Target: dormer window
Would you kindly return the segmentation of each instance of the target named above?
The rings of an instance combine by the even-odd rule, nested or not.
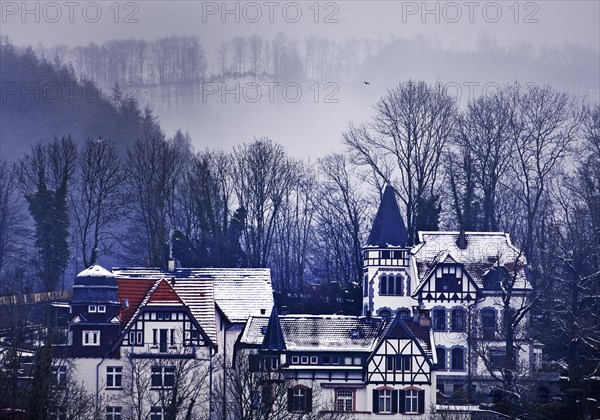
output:
[[[106,306],[104,305],[98,305],[97,308],[97,312],[100,313],[106,313]]]
[[[90,313],[94,313],[98,312],[97,310],[97,306],[95,305],[89,305],[88,308],[88,312]]]

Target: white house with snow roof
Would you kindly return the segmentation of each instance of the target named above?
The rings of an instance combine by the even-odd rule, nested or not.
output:
[[[505,320],[516,318],[516,358],[519,375],[527,377],[540,366],[542,347],[528,335],[529,314],[520,318],[521,311],[528,306],[532,289],[528,276],[526,259],[512,243],[508,234],[500,232],[419,232],[417,246],[409,246],[405,226],[397,204],[394,189],[387,184],[367,242],[363,250],[364,271],[363,288],[363,313],[388,318],[399,314],[403,317],[412,317],[416,311],[427,311],[431,318],[436,360],[436,385],[441,395],[486,393],[496,384],[506,360],[506,348],[503,337]],[[512,318],[504,316],[510,311]]]
[[[335,414],[340,418],[372,419],[396,415],[405,418],[430,413],[436,402],[433,339],[427,314],[422,312],[414,320],[397,315],[393,318],[322,315],[291,315],[279,316],[274,308],[269,318],[263,316],[250,318],[236,346],[236,367],[243,378],[256,377],[244,383],[256,385],[246,388],[246,393],[238,396],[237,418],[254,418],[253,414],[265,409],[275,414],[275,418],[301,418],[309,413],[325,416]]]
[[[115,269],[111,272],[99,266],[93,266],[79,273],[74,282],[74,295],[71,304],[72,319],[69,325],[69,345],[58,348],[57,364],[63,374],[84,385],[88,391],[97,396],[97,417],[109,420],[120,420],[124,418],[147,418],[151,420],[161,420],[190,412],[193,418],[207,418],[227,402],[215,394],[222,384],[233,355],[233,346],[249,316],[265,314],[274,306],[269,269],[176,269],[168,270],[137,268]]]

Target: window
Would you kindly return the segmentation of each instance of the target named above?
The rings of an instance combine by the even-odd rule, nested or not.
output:
[[[82,343],[83,346],[98,346],[100,343],[100,331],[94,330],[95,331],[90,331],[84,330],[83,332]]]
[[[106,313],[106,306],[104,305],[98,305],[97,308],[97,312],[100,313]]]
[[[403,296],[403,278],[401,275],[393,276],[395,275],[385,276],[385,275],[380,277],[380,295],[398,295]]]
[[[312,411],[312,390],[308,388],[302,386],[298,386],[293,388],[288,389],[288,412],[304,412],[306,413]]]
[[[301,359],[301,364],[308,364],[308,356],[302,356]]]
[[[153,366],[151,369],[151,387],[155,388],[159,387],[170,388],[175,385],[175,367],[171,366]]]
[[[299,362],[299,356],[292,356],[292,364],[298,364]]]
[[[262,359],[262,366],[263,370],[271,371],[272,370],[277,370],[279,367],[279,356],[264,356]]]
[[[446,329],[445,324],[445,318],[446,314],[444,309],[434,309],[433,314],[433,329],[438,331]]]
[[[437,363],[437,368],[440,369],[446,369],[446,350],[442,347],[437,347],[436,349]]]
[[[386,309],[380,309],[378,315],[379,313],[379,316],[385,319],[389,319],[391,316],[391,311]]]
[[[425,412],[425,391],[417,389],[413,387],[405,390],[401,390],[399,393],[399,407],[401,413],[416,414],[421,414]]]
[[[107,406],[106,409],[106,420],[122,420],[122,407],[118,406]]]
[[[150,410],[150,420],[165,420],[165,415],[164,410],[162,407],[153,406]]]
[[[353,411],[353,391],[349,389],[339,389],[336,394],[336,411]]]
[[[462,292],[462,279],[456,277],[456,274],[452,273],[445,273],[440,276],[436,278],[436,292]]]
[[[417,413],[418,411],[418,391],[416,390],[407,390],[405,396],[405,412],[408,413]]]
[[[489,355],[490,367],[494,369],[499,369],[503,368],[508,367],[507,353],[505,348],[493,348],[489,350]],[[517,359],[517,352],[515,348],[514,357],[515,363]]]
[[[386,356],[387,371],[408,372],[411,370],[411,363],[412,359],[410,355],[397,355],[393,356]]]
[[[97,311],[97,306],[95,305],[89,305],[88,308],[88,312],[91,313],[96,313]]]
[[[456,308],[452,310],[451,317],[451,327],[452,331],[464,331],[465,323],[465,313],[463,309],[461,308]]]
[[[377,412],[384,413],[391,413],[392,411],[392,390],[386,389],[382,389],[384,390],[379,390],[379,394],[378,398],[379,402],[379,411]]]
[[[52,367],[52,371],[54,382],[58,384],[62,383],[66,381],[67,369],[67,367],[63,365],[59,365],[61,366],[54,366]]]
[[[496,326],[496,312],[492,309],[485,309],[481,311],[482,325],[482,333],[484,339],[491,339],[495,338]]]
[[[364,297],[368,296],[369,288],[368,279],[368,275],[366,274],[364,275],[363,286],[363,295]]]
[[[310,364],[316,364],[318,363],[318,359],[317,356],[311,356],[310,359]]]
[[[323,356],[322,359],[322,363],[324,364],[328,364],[332,363],[330,361],[330,356]]]
[[[106,380],[106,384],[107,388],[122,388],[122,367],[118,366],[108,366],[107,369]]]
[[[399,309],[397,312],[400,317],[403,318],[410,318],[410,311],[407,309]]]
[[[143,331],[141,330],[131,330],[129,333],[129,345],[134,345],[139,346],[144,344],[144,340]]]
[[[451,350],[452,365],[452,369],[455,370],[464,370],[464,350],[461,348],[455,348]]]

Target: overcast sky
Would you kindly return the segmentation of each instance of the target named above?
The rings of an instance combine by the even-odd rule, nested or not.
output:
[[[85,2],[76,1],[36,2],[2,1],[1,32],[9,36],[18,46],[43,44],[48,47],[58,44],[73,46],[114,39],[133,38],[153,39],[173,35],[198,35],[210,62],[214,66],[216,50],[221,43],[234,37],[258,34],[270,40],[281,30],[289,39],[302,40],[310,35],[342,41],[349,38],[407,38],[426,37],[431,45],[450,50],[473,50],[483,35],[505,47],[527,42],[539,47],[572,44],[589,48],[600,57],[600,1],[459,1],[455,2],[389,1],[301,1],[297,2],[275,1],[239,2],[148,1],[111,1]],[[305,101],[293,107],[281,107],[277,104],[242,106],[232,114],[230,108],[218,107],[177,116],[158,115],[169,136],[177,128],[189,130],[197,148],[220,146],[227,148],[256,136],[268,135],[284,144],[291,153],[314,156],[340,149],[341,133],[350,121],[360,122],[368,118],[377,99],[403,75],[379,80],[370,72],[372,84],[367,88],[359,82],[350,89],[340,84],[338,104],[327,104]],[[444,68],[438,64],[438,68],[423,78],[449,80]],[[518,77],[518,63],[507,70],[508,79]],[[403,74],[419,77],[422,73],[420,68]]]
[[[600,50],[600,2],[596,0],[582,1],[473,1],[443,2],[379,1],[291,2],[283,1],[233,2],[211,2],[189,1],[121,1],[118,10],[113,1],[85,2],[73,1],[37,2],[6,1],[2,0],[2,32],[8,34],[18,45],[55,44],[79,45],[111,39],[132,37],[151,39],[168,35],[198,35],[208,48],[236,35],[249,35],[256,33],[269,37],[282,30],[289,38],[301,39],[311,35],[340,39],[386,36],[409,37],[425,35],[446,47],[459,48],[473,47],[475,38],[485,32],[502,44],[526,41],[539,45],[571,42]]]

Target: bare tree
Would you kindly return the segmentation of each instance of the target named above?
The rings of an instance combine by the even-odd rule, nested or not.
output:
[[[357,164],[368,166],[384,180],[389,176],[389,169],[393,169],[393,174],[399,178],[399,194],[405,208],[409,239],[415,241],[417,230],[436,228],[435,224],[438,216],[435,211],[438,200],[437,193],[440,177],[440,161],[445,145],[456,125],[456,107],[454,101],[440,83],[430,86],[423,82],[410,81],[389,91],[375,106],[375,113],[370,124],[356,127],[351,125],[344,135],[344,142],[350,149]]]
[[[276,234],[274,239],[272,263],[273,276],[279,290],[284,293],[293,290],[303,290],[307,268],[307,259],[314,218],[317,207],[317,198],[316,194],[317,184],[312,168],[307,165],[299,165],[299,180],[291,186],[283,197],[281,208],[277,218]]]
[[[298,181],[298,163],[287,156],[282,146],[266,138],[260,138],[249,144],[244,144],[234,149],[233,178],[234,187],[239,207],[245,209],[246,215],[246,222],[244,227],[243,242],[249,265],[253,267],[266,267],[269,261],[276,228],[276,221],[284,199],[289,190]]]
[[[367,215],[370,209],[367,201],[360,190],[358,179],[354,177],[351,165],[343,154],[333,154],[327,156],[319,161],[321,180],[319,188],[319,208],[317,213],[313,249],[312,269],[315,275],[322,280],[344,282],[362,279],[362,246],[364,242]]]
[[[255,420],[274,420],[281,419],[310,420],[314,419],[337,420],[355,418],[350,412],[336,411],[333,398],[329,401],[315,381],[296,381],[282,368],[271,369],[263,365],[259,361],[262,356],[269,358],[272,356],[257,355],[253,350],[239,350],[235,356],[233,366],[227,369],[227,385],[230,395],[226,413],[221,414],[220,420],[232,419]],[[298,386],[302,387],[307,398],[305,407],[290,407],[290,389]],[[250,362],[251,358],[258,363]]]
[[[465,159],[464,163],[469,165],[465,170],[470,183],[476,181],[477,188],[482,192],[482,206],[483,214],[482,227],[484,231],[497,231],[499,227],[497,208],[498,190],[500,182],[508,171],[510,161],[513,157],[513,141],[510,122],[514,117],[516,104],[513,92],[514,87],[508,86],[476,99],[468,104],[464,117],[460,118],[458,135],[454,137],[453,144],[457,150],[456,160],[461,158]],[[468,185],[467,195],[472,194],[472,185]],[[449,171],[453,169],[451,161]]]
[[[115,145],[112,141],[104,139],[91,140],[87,139],[83,147],[78,166],[77,181],[70,195],[71,201],[71,209],[74,216],[78,241],[81,248],[81,256],[85,267],[95,264],[99,256],[101,244],[105,253],[110,249],[110,229],[119,219],[121,207],[119,200],[121,193],[121,187],[124,180],[121,169],[119,156]]]
[[[0,278],[3,278],[5,267],[9,265],[16,260],[23,259],[19,252],[25,245],[25,241],[27,237],[27,230],[25,226],[26,216],[23,202],[18,190],[18,186],[14,175],[13,168],[6,162],[0,160]],[[1,281],[1,283],[7,286],[7,281]],[[0,290],[0,294],[7,292]]]
[[[128,234],[128,247],[132,257],[152,266],[164,266],[167,258],[165,247],[169,239],[169,231],[172,226],[174,207],[174,198],[177,184],[180,180],[184,162],[182,150],[162,136],[146,134],[139,138],[127,154],[127,163],[125,171],[127,178],[125,186],[129,201],[129,221],[131,225]]]
[[[566,94],[557,92],[548,86],[541,87],[535,86],[526,89],[516,84],[512,89],[513,100],[518,106],[510,121],[510,130],[515,152],[510,164],[513,182],[504,183],[523,204],[526,214],[526,228],[523,249],[531,267],[535,268],[537,256],[534,251],[535,245],[535,228],[542,201],[551,180],[558,172],[563,161],[569,156],[571,145],[578,136],[583,116],[581,109],[573,99]]]

